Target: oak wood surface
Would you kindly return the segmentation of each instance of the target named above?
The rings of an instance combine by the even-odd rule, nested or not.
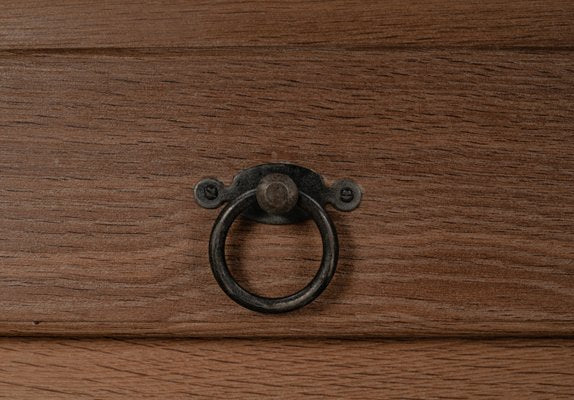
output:
[[[322,398],[373,399],[438,398],[571,399],[574,395],[574,343],[566,340],[499,340],[482,342],[449,340],[408,342],[355,341],[193,340],[58,340],[2,339],[0,343],[0,398],[17,399],[47,399],[191,398]]]
[[[398,46],[499,46],[572,47],[574,43],[574,3],[570,0],[441,0],[419,1],[392,0],[380,1],[369,0],[269,1],[207,1],[203,0],[137,1],[107,0],[93,1],[5,0],[0,4],[0,48],[9,49],[19,48],[164,47],[265,46],[297,45]]]
[[[428,49],[348,50],[266,49],[110,50],[7,52],[0,54],[0,310],[0,334],[255,336],[431,336],[572,335],[574,331],[574,110],[574,62],[571,51]],[[193,185],[203,176],[216,176],[229,183],[235,172],[257,163],[287,161],[311,167],[331,181],[347,176],[362,184],[365,194],[361,208],[349,214],[330,211],[340,232],[341,258],[335,280],[319,300],[301,311],[281,316],[259,316],[236,305],[223,294],[211,276],[206,252],[210,229],[218,211],[201,209],[193,201]],[[277,295],[294,291],[312,276],[320,260],[319,239],[312,224],[274,227],[238,222],[229,244],[229,261],[241,282],[262,294]]]
[[[0,398],[18,399],[173,398],[570,398],[574,397],[574,110],[574,3],[568,0],[294,1],[7,1],[0,3],[0,335],[77,336],[73,338],[0,338]],[[316,303],[289,315],[263,316],[244,310],[225,297],[211,276],[207,255],[208,234],[218,211],[201,210],[193,201],[193,185],[203,176],[216,176],[229,183],[234,173],[255,163],[290,161],[316,169],[330,181],[347,176],[359,182],[366,192],[361,207],[350,215],[331,211],[341,239],[340,267],[331,286]],[[242,284],[261,294],[280,295],[296,291],[312,277],[320,259],[320,242],[313,224],[275,227],[240,221],[235,225],[226,250],[233,272]],[[243,336],[250,339],[160,339],[154,336]],[[370,340],[328,340],[323,337],[365,337]],[[278,339],[282,337],[318,336],[322,339]]]

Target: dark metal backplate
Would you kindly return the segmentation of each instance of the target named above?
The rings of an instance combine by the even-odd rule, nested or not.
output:
[[[206,178],[199,182],[194,189],[196,201],[204,208],[217,208],[223,203],[233,200],[238,196],[250,190],[254,190],[265,175],[276,173],[288,175],[296,184],[299,190],[307,194],[323,206],[329,203],[339,210],[344,211],[351,211],[359,205],[362,195],[361,189],[356,183],[348,179],[339,180],[330,187],[326,186],[322,176],[312,170],[293,164],[276,163],[258,165],[244,170],[235,176],[231,184],[227,187],[219,180],[212,178]],[[307,213],[297,206],[287,214],[279,215],[271,215],[264,211],[256,203],[242,215],[255,221],[268,224],[288,224],[300,222],[309,218]]]

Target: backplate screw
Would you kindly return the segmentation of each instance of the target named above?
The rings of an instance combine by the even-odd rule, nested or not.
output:
[[[204,190],[205,198],[209,200],[214,200],[218,197],[219,193],[218,189],[215,185],[211,184],[209,184],[205,186]]]
[[[345,203],[350,203],[354,198],[354,193],[352,189],[348,188],[342,188],[340,192],[340,200]]]

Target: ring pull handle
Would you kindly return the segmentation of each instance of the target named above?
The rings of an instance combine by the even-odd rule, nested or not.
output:
[[[237,303],[251,310],[263,313],[279,313],[291,311],[307,305],[319,296],[329,284],[336,270],[339,246],[336,229],[324,206],[329,203],[339,210],[349,211],[357,207],[360,202],[362,194],[360,188],[352,180],[340,180],[329,188],[324,185],[323,177],[310,170],[291,164],[265,164],[242,171],[235,177],[232,184],[226,188],[220,181],[210,178],[200,181],[195,188],[195,198],[200,205],[206,208],[215,208],[223,203],[228,202],[214,223],[209,244],[209,257],[214,277],[224,292]],[[241,215],[262,223],[277,224],[289,224],[312,218],[318,227],[322,240],[323,253],[320,266],[314,277],[304,288],[288,296],[271,298],[256,295],[243,288],[233,277],[227,265],[225,257],[225,243],[230,228],[236,218]]]

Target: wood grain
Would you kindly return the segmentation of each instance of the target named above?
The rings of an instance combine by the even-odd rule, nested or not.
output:
[[[3,54],[0,59],[0,221],[0,334],[107,335],[285,336],[570,335],[574,334],[574,110],[574,63],[571,52],[428,50],[359,51],[226,49],[171,51],[93,51],[65,53]],[[359,182],[365,190],[364,203],[353,214],[331,212],[340,233],[341,257],[336,277],[322,298],[302,311],[280,316],[259,316],[236,305],[223,294],[211,276],[207,255],[207,240],[217,212],[200,208],[194,203],[192,187],[203,176],[218,176],[228,184],[235,172],[260,162],[287,161],[312,167],[331,181],[348,175]],[[269,295],[285,294],[305,284],[319,263],[319,239],[312,225],[273,227],[239,222],[229,242],[229,259],[239,279],[254,290]]]
[[[181,47],[315,45],[378,46],[556,46],[573,48],[574,44],[574,3],[569,0],[441,0],[419,1],[392,0],[382,1],[369,0],[269,1],[187,1],[181,0],[136,2],[132,1],[104,0],[95,2],[69,1],[5,0],[0,7],[0,48],[9,49],[17,48],[156,47]]]
[[[445,398],[568,399],[574,397],[574,345],[572,341],[559,340],[441,341],[397,342],[363,341],[326,341],[202,340],[198,341],[132,340],[53,340],[5,339],[0,341],[0,398],[19,399],[45,399],[190,398],[326,398],[365,399]]]

